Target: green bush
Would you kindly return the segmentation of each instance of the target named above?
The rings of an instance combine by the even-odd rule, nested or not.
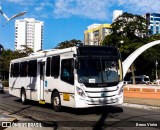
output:
[[[3,88],[4,87],[9,87],[9,81],[7,80],[6,80],[2,81]]]

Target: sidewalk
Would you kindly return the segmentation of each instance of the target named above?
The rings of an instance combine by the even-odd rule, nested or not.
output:
[[[140,85],[142,84],[137,85],[127,84],[129,85],[125,85],[124,90],[124,102],[122,106],[137,108],[145,109],[150,110],[160,110],[160,86],[144,85]]]
[[[150,110],[156,111],[160,111],[160,99],[154,99],[140,98],[125,97],[124,98],[124,102],[121,106],[133,108],[139,109]]]
[[[160,107],[160,99],[156,99],[142,98],[136,98],[124,97],[124,103],[129,103],[134,104],[145,105],[157,107]]]

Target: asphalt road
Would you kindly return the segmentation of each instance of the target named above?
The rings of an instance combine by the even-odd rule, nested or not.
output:
[[[160,111],[150,111],[146,110],[129,108],[125,107],[118,106],[116,107],[112,106],[106,107],[91,108],[83,109],[78,109],[68,108],[64,107],[62,112],[55,112],[51,107],[49,104],[42,105],[37,103],[38,102],[29,101],[27,105],[22,105],[19,99],[10,95],[7,92],[3,94],[0,94],[0,111],[6,113],[11,116],[17,117],[17,122],[38,122],[42,124],[42,129],[45,127],[49,127],[54,130],[62,130],[60,129],[67,130],[101,130],[105,129],[118,130],[129,130],[127,129],[134,130],[156,130],[160,129]]]

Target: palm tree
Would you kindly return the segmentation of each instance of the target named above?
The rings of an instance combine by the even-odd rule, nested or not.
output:
[[[23,53],[27,53],[25,54],[30,55],[32,52],[33,54],[33,49],[29,47],[26,45],[20,45],[24,48],[22,52]]]
[[[57,49],[61,49],[65,48],[72,47],[78,44],[82,44],[83,43],[79,40],[73,39],[69,41],[67,41],[67,40],[60,43],[54,48]]]

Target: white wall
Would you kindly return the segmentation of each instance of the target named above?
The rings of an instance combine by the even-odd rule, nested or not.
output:
[[[32,48],[35,53],[37,50],[41,50],[42,49],[42,45],[43,31],[42,33],[43,22],[39,21],[34,20],[36,19],[30,18],[26,18],[23,20],[16,20],[15,27],[17,27],[16,31],[17,35],[15,35],[15,42],[17,42],[17,48],[15,45],[15,49],[18,50],[23,50],[24,48],[20,46],[22,45],[26,45],[30,48]],[[27,34],[28,32],[28,36]],[[33,40],[32,38],[33,36]]]
[[[24,22],[18,22],[17,27],[17,36],[16,34],[17,38],[16,37],[17,41],[17,45],[16,49],[19,50],[23,49],[24,48],[20,45],[26,45],[26,23]]]
[[[35,27],[34,38],[34,52],[38,51],[39,50],[43,48],[41,48],[42,42],[41,44],[42,38],[42,24],[40,23],[35,23]]]

